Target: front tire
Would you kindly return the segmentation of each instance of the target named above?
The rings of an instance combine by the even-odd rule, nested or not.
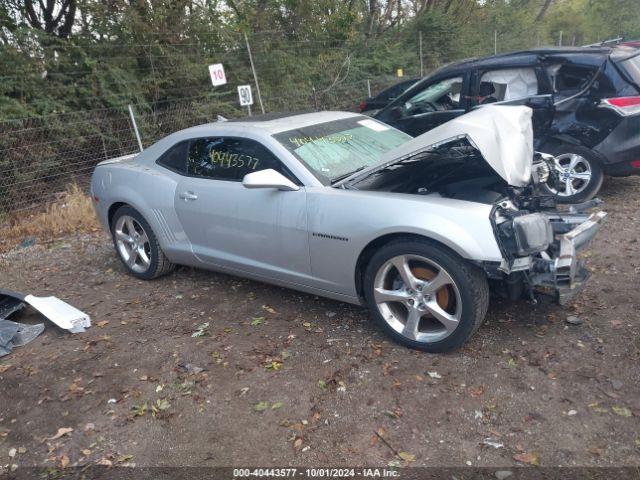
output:
[[[149,224],[140,213],[130,206],[121,206],[114,215],[111,224],[111,230],[114,246],[121,261],[130,274],[138,278],[146,280],[157,278],[172,271],[175,267],[166,257],[159,244],[157,238]]]
[[[600,189],[604,178],[603,166],[597,156],[590,150],[581,146],[566,144],[560,144],[546,149],[545,153],[553,154],[555,161],[555,184],[546,184],[547,190],[554,195],[560,203],[579,203],[587,201],[594,197]]]
[[[487,312],[489,299],[488,283],[485,274],[478,268],[442,246],[426,240],[407,239],[394,241],[384,246],[374,254],[366,268],[364,278],[364,292],[366,301],[375,322],[396,341],[411,348],[436,353],[451,351],[463,345],[479,328]]]

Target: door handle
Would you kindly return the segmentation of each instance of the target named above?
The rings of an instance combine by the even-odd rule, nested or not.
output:
[[[180,198],[186,201],[193,200],[197,200],[198,198],[197,194],[191,191],[187,191],[180,194]]]

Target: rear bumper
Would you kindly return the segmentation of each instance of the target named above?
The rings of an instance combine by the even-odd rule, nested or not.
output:
[[[598,212],[589,215],[583,214],[550,214],[549,218],[553,228],[555,239],[550,251],[553,255],[545,254],[535,260],[530,277],[531,284],[539,291],[552,295],[562,305],[566,304],[583,289],[590,275],[584,260],[579,258],[579,252],[585,248],[593,239],[607,216],[607,212]]]

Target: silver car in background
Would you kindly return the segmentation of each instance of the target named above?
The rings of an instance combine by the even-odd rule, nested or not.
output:
[[[226,121],[199,126],[171,134],[137,155],[102,162],[95,170],[91,186],[97,215],[113,239],[115,249],[131,275],[148,280],[170,272],[176,264],[222,271],[355,304],[367,305],[377,323],[395,340],[414,348],[432,352],[450,351],[467,341],[483,321],[489,304],[489,288],[513,298],[533,297],[534,292],[545,292],[563,303],[578,291],[588,275],[576,252],[592,239],[606,213],[557,213],[552,198],[543,194],[542,184],[554,173],[553,160],[533,153],[530,108],[487,105],[415,138],[363,115],[344,112],[327,112]]]

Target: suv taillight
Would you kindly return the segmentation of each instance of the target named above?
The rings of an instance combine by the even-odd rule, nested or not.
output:
[[[615,98],[603,99],[602,102],[605,106],[612,108],[622,115],[627,116],[636,114],[640,113],[640,96],[634,96],[630,97],[619,97]]]

